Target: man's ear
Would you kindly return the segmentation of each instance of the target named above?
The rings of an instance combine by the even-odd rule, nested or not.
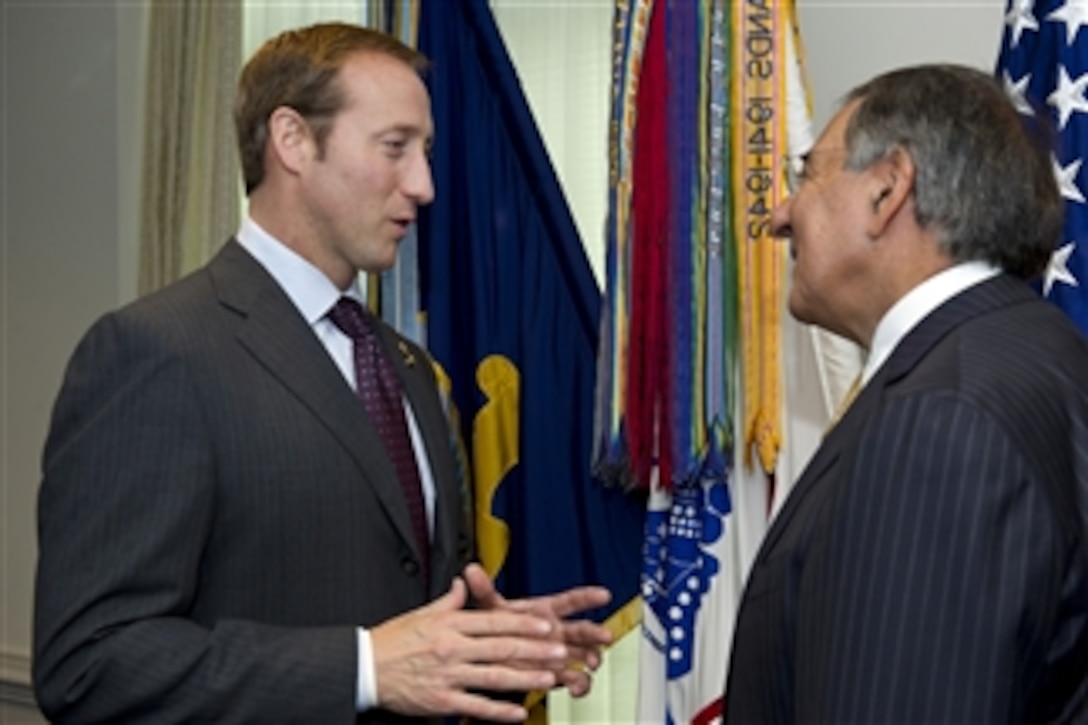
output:
[[[873,164],[868,171],[871,181],[868,187],[871,207],[867,231],[871,238],[879,237],[888,225],[905,206],[913,191],[916,171],[913,160],[907,150],[897,146],[881,159]]]
[[[296,174],[300,172],[305,162],[312,157],[314,148],[314,139],[310,128],[303,117],[294,109],[284,106],[279,106],[268,117],[268,130],[269,134],[267,148],[273,160],[290,174]]]

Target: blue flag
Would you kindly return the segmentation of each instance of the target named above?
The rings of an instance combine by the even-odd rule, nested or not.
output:
[[[580,238],[486,0],[425,0],[421,3],[417,46],[432,62],[427,74],[436,128],[432,165],[437,198],[419,217],[420,292],[429,350],[448,375],[467,450],[475,493],[476,535],[481,559],[507,597],[542,594],[579,584],[603,584],[614,593],[609,609],[592,614],[600,622],[637,596],[645,500],[594,481],[590,474],[597,329],[601,299]]]
[[[1058,242],[1041,284],[1043,294],[1067,312],[1084,332],[1088,333],[1088,205],[1085,194],[1088,189],[1088,169],[1082,168],[1088,149],[1088,31],[1082,32],[1082,26],[1088,25],[1088,8],[1082,0],[1009,0],[997,72],[1009,95],[1024,115],[1048,114],[1057,135],[1054,168],[1066,206],[1063,236]]]

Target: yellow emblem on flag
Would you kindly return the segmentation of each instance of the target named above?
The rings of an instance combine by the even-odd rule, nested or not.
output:
[[[521,376],[515,365],[506,356],[490,355],[481,361],[477,368],[477,383],[487,400],[480,408],[474,420],[472,442],[476,513],[476,536],[481,563],[491,578],[497,577],[509,550],[510,532],[506,523],[491,513],[494,496],[504,477],[519,461],[519,420]]]

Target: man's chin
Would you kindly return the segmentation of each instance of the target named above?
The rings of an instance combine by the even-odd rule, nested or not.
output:
[[[807,324],[815,324],[814,320],[801,301],[797,300],[795,295],[792,292],[788,300],[787,308],[791,316],[800,323]]]
[[[379,275],[391,269],[394,266],[395,258],[393,262],[387,262],[383,260],[378,260],[370,259],[362,266],[357,267],[359,274],[365,275],[370,274]]]
[[[399,246],[399,239],[390,239],[385,249],[381,249],[381,255],[376,254],[371,256],[367,261],[368,263],[367,271],[373,273],[381,273],[393,268],[397,261]]]

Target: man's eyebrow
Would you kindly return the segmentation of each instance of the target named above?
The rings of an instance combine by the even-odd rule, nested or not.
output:
[[[396,123],[386,127],[380,131],[381,134],[392,133],[401,133],[414,136],[420,136],[425,135],[424,129],[418,126],[412,124]]]
[[[382,136],[393,133],[404,134],[411,137],[419,137],[423,138],[425,148],[429,151],[433,147],[434,141],[434,133],[412,124],[394,124],[378,132],[378,136]]]

